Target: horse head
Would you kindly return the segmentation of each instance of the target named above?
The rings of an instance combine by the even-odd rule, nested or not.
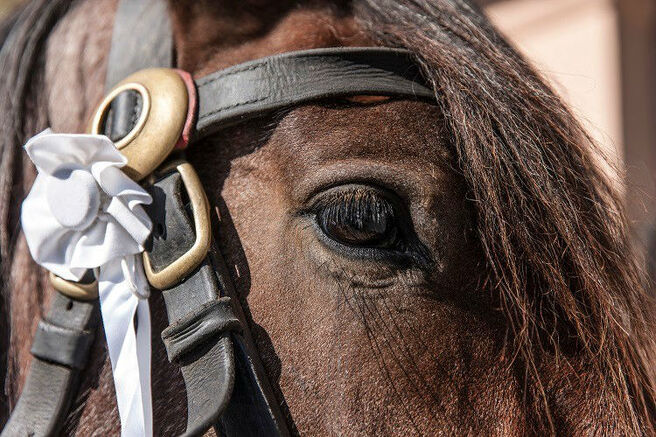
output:
[[[491,25],[479,8],[461,0],[411,1],[202,1],[171,1],[168,7],[177,67],[199,80],[219,70],[287,52],[335,47],[388,47],[408,49],[433,95],[432,101],[383,95],[348,95],[281,108],[215,130],[189,146],[185,158],[196,169],[209,200],[213,238],[241,308],[275,404],[292,433],[319,435],[436,435],[617,434],[650,435],[656,422],[652,304],[644,289],[643,277],[631,246],[618,189],[602,169],[592,140],[545,82]],[[6,300],[11,303],[11,329],[6,339],[10,358],[8,392],[12,403],[24,385],[30,357],[28,338],[51,295],[43,271],[32,264],[23,238],[16,236],[18,206],[35,175],[18,150],[26,138],[49,125],[57,132],[84,132],[103,94],[116,8],[115,0],[88,0],[78,2],[38,1],[26,7],[12,27],[3,57],[2,227],[3,266],[7,271]],[[100,327],[65,429],[72,434],[118,434],[119,427],[111,371]],[[179,368],[170,363],[158,334],[169,324],[162,295],[155,293],[150,298],[153,317],[153,414],[155,435],[181,434],[188,418],[185,385]]]

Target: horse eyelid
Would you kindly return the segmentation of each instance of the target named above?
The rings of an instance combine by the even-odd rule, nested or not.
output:
[[[323,244],[333,251],[360,259],[370,259],[380,261],[386,261],[399,265],[414,265],[422,268],[428,268],[432,263],[429,250],[419,241],[409,216],[407,206],[394,194],[375,186],[353,183],[337,186],[333,186],[315,194],[309,201],[309,205],[298,214],[304,216],[313,221],[313,226]],[[354,204],[348,205],[349,202],[354,203],[354,199],[376,199],[393,210],[391,218],[394,222],[396,237],[399,240],[397,246],[393,248],[356,246],[342,243],[327,234],[319,221],[319,219],[325,208],[331,208],[352,214]]]

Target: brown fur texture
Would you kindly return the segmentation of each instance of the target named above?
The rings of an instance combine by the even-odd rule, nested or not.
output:
[[[369,0],[336,2],[171,1],[179,66],[199,77],[224,67],[271,54],[306,48],[375,44],[406,47],[416,52],[438,96],[438,106],[414,102],[361,99],[303,106],[223,131],[189,150],[188,159],[196,166],[217,213],[217,239],[248,314],[255,339],[278,398],[299,433],[311,435],[653,435],[656,417],[653,310],[627,238],[620,199],[595,162],[592,142],[564,106],[476,10],[460,0],[414,1]],[[13,405],[27,372],[31,334],[50,294],[43,272],[32,263],[17,228],[17,209],[35,174],[19,148],[26,138],[49,125],[60,132],[81,132],[101,96],[115,0],[88,0],[72,3],[41,0],[26,7],[2,53],[2,162],[0,216],[5,303],[8,359],[7,403]],[[380,189],[397,199],[424,251],[407,263],[368,258],[327,243],[312,214],[316,200],[332,189],[352,190],[355,196]],[[100,328],[92,359],[65,434],[116,435],[119,431],[110,369]],[[153,296],[153,386],[156,436],[180,434],[187,418],[181,375],[167,361],[158,335],[166,322],[160,298]],[[32,23],[49,9],[52,17],[40,32]],[[24,49],[33,44],[36,55]]]

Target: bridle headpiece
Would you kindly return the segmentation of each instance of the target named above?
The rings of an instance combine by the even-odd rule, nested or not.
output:
[[[106,80],[106,97],[99,106],[88,131],[109,137],[128,161],[124,172],[148,191],[154,201],[146,208],[154,229],[143,260],[149,284],[163,296],[170,325],[161,333],[170,361],[179,366],[187,391],[188,419],[185,435],[200,435],[213,425],[221,435],[289,435],[289,426],[273,393],[251,336],[248,321],[240,305],[222,257],[213,245],[210,209],[202,184],[192,166],[184,160],[184,149],[224,128],[280,110],[318,101],[358,95],[386,96],[434,101],[434,92],[424,82],[410,52],[387,48],[327,48],[281,54],[237,65],[195,80],[186,72],[174,69],[172,34],[163,0],[122,0],[118,7]],[[67,414],[84,370],[99,319],[97,283],[91,271],[81,282],[70,282],[51,274],[52,284],[57,291],[46,317],[39,324],[32,348],[33,360],[23,393],[1,436],[57,434]]]

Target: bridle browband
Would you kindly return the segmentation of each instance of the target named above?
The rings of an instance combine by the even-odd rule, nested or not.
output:
[[[435,102],[434,92],[425,84],[409,51],[385,48],[330,48],[287,53],[237,65],[192,82],[189,76],[173,70],[173,37],[164,0],[121,0],[118,6],[106,79],[107,97],[96,115],[92,129],[110,137],[128,158],[128,175],[143,181],[154,200],[148,211],[153,223],[152,242],[144,259],[150,284],[162,292],[170,325],[161,333],[170,361],[179,366],[187,389],[188,420],[185,435],[201,435],[213,425],[218,435],[235,436],[259,435],[288,436],[291,431],[264,371],[245,317],[222,257],[213,244],[208,202],[201,184],[190,164],[184,161],[164,162],[175,146],[200,140],[219,130],[279,110],[321,100],[360,95],[386,96]],[[93,278],[76,284],[53,277],[56,292],[47,315],[39,323],[31,351],[33,358],[23,392],[1,436],[56,435],[68,414],[95,335],[99,314]]]
[[[403,50],[383,48],[329,48],[287,53],[241,64],[209,75],[197,81],[199,100],[199,111],[196,129],[198,139],[236,123],[284,108],[315,101],[358,95],[393,96],[399,98],[434,100],[434,92],[422,84],[420,73],[409,52]]]

